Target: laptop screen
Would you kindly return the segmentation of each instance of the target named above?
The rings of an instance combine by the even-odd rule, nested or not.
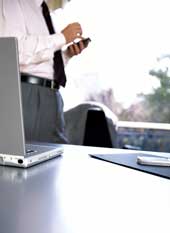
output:
[[[23,122],[22,104],[21,93],[21,87],[18,57],[18,52],[17,39],[12,37],[6,38],[1,36],[0,41],[0,153],[7,154],[17,155],[21,155],[25,154],[25,142]]]

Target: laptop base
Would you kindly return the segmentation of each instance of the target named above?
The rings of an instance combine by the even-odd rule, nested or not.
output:
[[[12,166],[24,168],[28,168],[29,167],[45,161],[59,156],[63,153],[63,149],[62,146],[53,147],[49,146],[35,145],[27,145],[28,150],[27,148],[28,153],[27,154],[22,156],[20,155],[4,154],[0,153],[0,165]]]

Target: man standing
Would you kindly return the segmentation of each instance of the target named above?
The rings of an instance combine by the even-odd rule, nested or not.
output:
[[[57,143],[67,143],[64,130],[65,125],[63,111],[63,101],[59,89],[61,86],[65,87],[66,83],[66,78],[64,70],[64,60],[80,53],[85,47],[82,41],[80,41],[79,46],[74,42],[76,38],[82,39],[82,29],[80,24],[76,22],[72,23],[67,26],[60,32],[55,32],[46,2],[41,0],[0,0],[0,37],[9,36],[17,37],[18,40],[19,58],[22,86],[22,94],[25,131],[26,139],[30,141],[35,141]],[[61,48],[65,45],[69,45],[66,51],[63,53]]]

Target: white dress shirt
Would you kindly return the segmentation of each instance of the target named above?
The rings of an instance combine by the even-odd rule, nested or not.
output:
[[[0,0],[0,37],[13,36],[18,38],[19,51],[19,55],[20,71],[26,73],[47,78],[52,79],[53,75],[53,61],[54,51],[61,49],[66,44],[65,38],[63,34],[59,32],[50,36],[46,23],[42,14],[42,7],[41,9],[42,0]]]

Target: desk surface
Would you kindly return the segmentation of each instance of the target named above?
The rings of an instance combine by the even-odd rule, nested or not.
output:
[[[64,154],[60,157],[33,167],[26,170],[17,168],[4,167],[0,166],[0,233],[99,233],[123,233],[127,232],[134,233],[170,233],[169,221],[170,205],[170,181],[166,179],[102,161],[89,157],[87,153],[116,153],[123,150],[114,149],[94,148],[78,146],[71,146],[67,145],[64,150]]]

